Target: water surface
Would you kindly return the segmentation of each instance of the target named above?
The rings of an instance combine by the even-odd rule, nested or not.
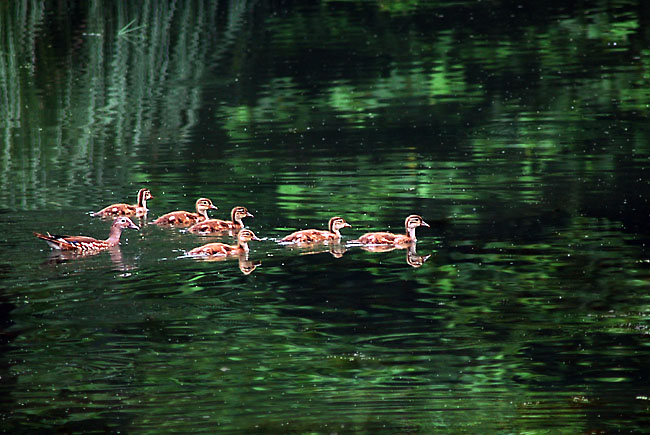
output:
[[[650,143],[647,113],[650,102],[647,12],[643,2],[524,3],[323,1],[319,2],[192,2],[11,2],[0,7],[0,129],[0,216],[1,402],[2,431],[17,433],[48,431],[76,432],[231,431],[343,433],[356,432],[581,432],[644,431],[648,426],[648,339],[650,264],[648,217]],[[220,209],[210,214],[226,219],[232,206],[244,205],[256,216],[246,223],[263,241],[252,243],[248,260],[200,261],[184,257],[186,251],[207,241],[233,242],[232,236],[207,238],[142,222],[141,232],[127,230],[118,249],[72,260],[55,257],[31,231],[106,236],[110,223],[88,214],[114,202],[133,202],[138,189],[145,186],[153,191],[149,220],[174,209],[191,210],[197,197],[210,197]],[[370,252],[347,243],[367,231],[402,231],[406,215],[420,213],[432,227],[419,229],[416,251]],[[342,215],[354,227],[344,229],[342,246],[286,247],[275,241],[296,229],[324,228],[332,215]]]

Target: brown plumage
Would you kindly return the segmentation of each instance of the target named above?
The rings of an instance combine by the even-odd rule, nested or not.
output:
[[[122,203],[118,203],[110,205],[97,212],[91,214],[92,216],[109,217],[121,216],[138,217],[142,217],[146,215],[148,211],[146,204],[146,200],[153,199],[153,197],[149,189],[143,188],[138,191],[137,198],[137,204],[134,205]]]
[[[298,231],[288,235],[281,239],[280,242],[293,243],[304,243],[302,244],[332,241],[340,241],[341,237],[340,230],[345,227],[352,227],[343,218],[336,216],[330,219],[328,223],[328,231],[309,229]]]
[[[352,243],[357,243],[373,245],[404,245],[417,242],[415,233],[415,229],[420,226],[424,226],[429,227],[429,224],[423,221],[422,217],[418,215],[410,215],[405,219],[406,234],[396,234],[388,232],[379,232],[367,233],[363,235],[356,240],[353,240]]]
[[[128,217],[123,216],[115,219],[112,225],[108,239],[101,240],[86,236],[65,236],[46,234],[42,234],[34,232],[34,236],[46,241],[49,246],[53,249],[66,251],[87,252],[98,251],[110,248],[119,244],[121,234],[123,229],[128,228],[139,230],[139,227],[132,222]]]
[[[248,242],[252,240],[260,241],[260,239],[256,237],[254,233],[247,229],[242,229],[238,234],[238,245],[229,245],[222,243],[211,243],[200,246],[193,249],[188,252],[187,255],[192,256],[201,256],[214,255],[223,256],[244,254],[249,252]]]
[[[242,219],[246,217],[255,217],[244,207],[238,206],[231,209],[231,221],[227,221],[218,219],[209,219],[198,223],[189,228],[190,232],[203,235],[231,230],[237,230],[244,227]]]
[[[197,211],[196,213],[185,211],[176,211],[164,214],[156,219],[152,223],[156,225],[185,226],[193,225],[198,222],[204,221],[208,219],[207,210],[214,209],[214,210],[218,209],[209,198],[199,198],[196,202],[195,206]]]

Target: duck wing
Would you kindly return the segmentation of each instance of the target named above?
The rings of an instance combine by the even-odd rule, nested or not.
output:
[[[363,235],[353,242],[365,244],[395,244],[400,237],[400,235],[388,232],[375,232],[373,233],[367,233]]]
[[[304,243],[312,243],[324,241],[328,240],[333,239],[333,235],[327,231],[318,230],[314,229],[306,229],[308,230],[303,230],[292,233],[286,236],[279,241],[283,242]]]

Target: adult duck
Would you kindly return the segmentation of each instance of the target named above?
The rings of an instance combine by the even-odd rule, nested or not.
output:
[[[94,252],[110,248],[119,244],[122,231],[126,228],[139,229],[127,216],[122,216],[115,219],[112,225],[108,238],[104,240],[96,239],[92,237],[84,236],[71,236],[53,235],[49,233],[45,234],[34,232],[36,237],[45,241],[52,249],[64,251],[87,252]]]

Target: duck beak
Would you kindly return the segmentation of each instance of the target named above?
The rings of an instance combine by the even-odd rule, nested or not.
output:
[[[140,227],[132,222],[131,222],[129,226],[129,228],[131,228],[139,231],[140,229]]]
[[[262,240],[256,236],[253,236],[251,240],[260,241]]]
[[[254,217],[254,215],[249,212],[248,211],[246,216],[249,217]]]
[[[213,204],[211,204],[209,208],[210,209],[218,210],[218,207]]]
[[[424,221],[422,219],[421,224],[421,226],[430,227],[430,225]]]
[[[351,226],[350,224],[346,222],[346,223],[343,224],[342,227],[351,227]]]

